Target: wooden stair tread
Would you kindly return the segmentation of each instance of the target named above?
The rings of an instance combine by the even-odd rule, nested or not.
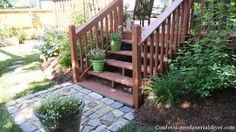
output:
[[[130,70],[133,70],[133,66],[132,63],[128,62],[121,61],[113,59],[106,59],[106,64],[111,66],[118,67]],[[147,72],[150,73],[150,68],[151,67],[147,66]],[[144,67],[142,64],[141,69],[141,71],[144,72]],[[154,68],[153,66],[153,70],[154,72]]]
[[[133,100],[132,95],[129,94],[113,88],[100,84],[90,81],[86,80],[86,81],[79,82],[78,84],[81,86],[91,90],[100,94],[104,96],[110,97],[111,98],[115,100],[117,100],[127,105],[132,106],[133,106]]]
[[[132,63],[127,62],[123,61],[121,61],[113,59],[106,59],[106,64],[111,66],[118,67],[131,70],[133,69]]]
[[[132,44],[132,40],[125,39],[121,39],[123,40],[121,41],[127,44]],[[150,42],[148,42],[147,45],[150,46]],[[159,43],[159,47],[161,47],[161,43]],[[154,45],[153,45],[154,47],[156,46]],[[165,44],[164,47],[165,49]]]
[[[108,53],[112,54],[123,55],[128,56],[132,56],[132,51],[120,50],[118,51],[108,51]],[[150,58],[150,53],[147,53],[147,58]],[[161,57],[159,52],[159,59],[160,61],[160,57]],[[144,57],[144,55],[142,52],[142,57]],[[155,57],[155,54],[152,56]]]
[[[88,71],[88,74],[99,77],[105,79],[110,80],[114,82],[118,83],[131,87],[133,86],[133,82],[132,78],[118,74],[119,73],[106,72],[108,71],[98,72]]]

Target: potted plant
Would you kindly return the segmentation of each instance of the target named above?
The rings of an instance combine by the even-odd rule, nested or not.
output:
[[[111,49],[112,51],[116,51],[121,49],[121,45],[122,33],[120,32],[116,32],[118,33],[113,33],[110,35],[110,39]]]
[[[46,100],[39,104],[34,106],[34,113],[39,119],[44,127],[46,131],[52,132],[57,131],[74,131],[79,132],[80,130],[80,125],[82,114],[83,109],[85,104],[82,100],[75,96],[70,95],[58,94],[53,96],[46,99]]]
[[[94,72],[99,72],[103,71],[105,59],[105,54],[103,50],[99,49],[93,49],[88,53],[88,58],[89,56],[90,60],[92,63],[93,68]]]

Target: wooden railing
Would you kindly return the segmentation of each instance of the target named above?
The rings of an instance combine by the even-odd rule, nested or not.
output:
[[[167,68],[167,63],[166,65],[165,60],[171,59],[173,58],[175,49],[179,47],[184,41],[186,36],[189,32],[191,28],[192,24],[193,10],[192,11],[193,0],[175,0],[166,10],[141,33],[141,26],[137,25],[133,25],[132,38],[132,50],[133,54],[132,58],[133,68],[133,98],[135,106],[140,106],[141,100],[141,78],[151,77],[159,74],[164,72]]]
[[[88,58],[87,55],[90,49],[97,48],[101,49],[106,50],[109,48],[109,35],[114,32],[116,32],[119,30],[119,26],[124,24],[123,23],[123,0],[115,0],[111,3],[99,13],[89,21],[85,24],[77,29],[76,27],[72,25],[69,28],[71,44],[72,66],[73,79],[77,82],[81,80],[85,74],[90,68],[91,66]],[[77,55],[77,43],[78,41],[79,51],[79,55]]]

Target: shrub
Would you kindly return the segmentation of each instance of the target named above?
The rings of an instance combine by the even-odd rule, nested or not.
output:
[[[111,40],[116,41],[121,41],[122,37],[122,33],[120,32],[116,33],[112,33],[110,36],[110,41],[113,41]]]
[[[144,86],[144,93],[148,96],[148,100],[152,103],[150,104],[156,105],[159,103],[170,105],[171,105],[178,102],[181,91],[182,90],[178,87],[178,83],[179,81],[177,76],[170,73],[167,73],[169,74],[157,76],[147,80],[145,85]]]
[[[11,28],[7,29],[0,29],[0,39],[3,39],[11,37],[18,37],[20,43],[23,43],[26,38],[26,34],[23,29],[17,28]]]
[[[82,110],[80,107],[82,104],[81,100],[78,97],[67,95],[58,94],[48,98],[41,104],[37,106],[34,107],[35,111],[45,117],[45,119],[44,123],[49,124],[53,127],[54,127],[58,126],[58,122],[74,114],[80,113],[81,114],[82,114]]]
[[[65,68],[70,68],[72,64],[71,63],[71,54],[70,45],[70,41],[68,36],[66,36],[63,40],[62,44],[60,48],[60,52],[58,62],[60,65],[61,66]],[[79,56],[79,50],[77,51],[78,53],[78,58]]]
[[[90,50],[89,54],[88,52],[88,58],[89,56],[90,60],[104,60],[105,56],[105,54],[103,50],[99,49],[92,49],[94,50]]]
[[[40,56],[41,59],[46,60],[49,58],[47,57],[58,56],[59,54],[60,48],[66,35],[66,33],[57,31],[55,28],[49,27],[44,27],[44,28],[40,35],[40,46],[39,44],[36,48],[39,50]]]

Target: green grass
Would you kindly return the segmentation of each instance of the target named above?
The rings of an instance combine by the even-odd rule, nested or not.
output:
[[[21,129],[16,125],[4,106],[6,102],[27,95],[43,90],[47,89],[53,86],[55,84],[51,81],[46,79],[45,78],[40,68],[40,61],[34,49],[33,50],[33,45],[18,45],[20,46],[16,46],[6,47],[0,48],[0,132],[21,132]]]
[[[156,132],[158,131],[153,128],[148,128],[140,126],[133,121],[132,121],[130,122],[125,126],[119,130],[117,131],[120,132]]]

